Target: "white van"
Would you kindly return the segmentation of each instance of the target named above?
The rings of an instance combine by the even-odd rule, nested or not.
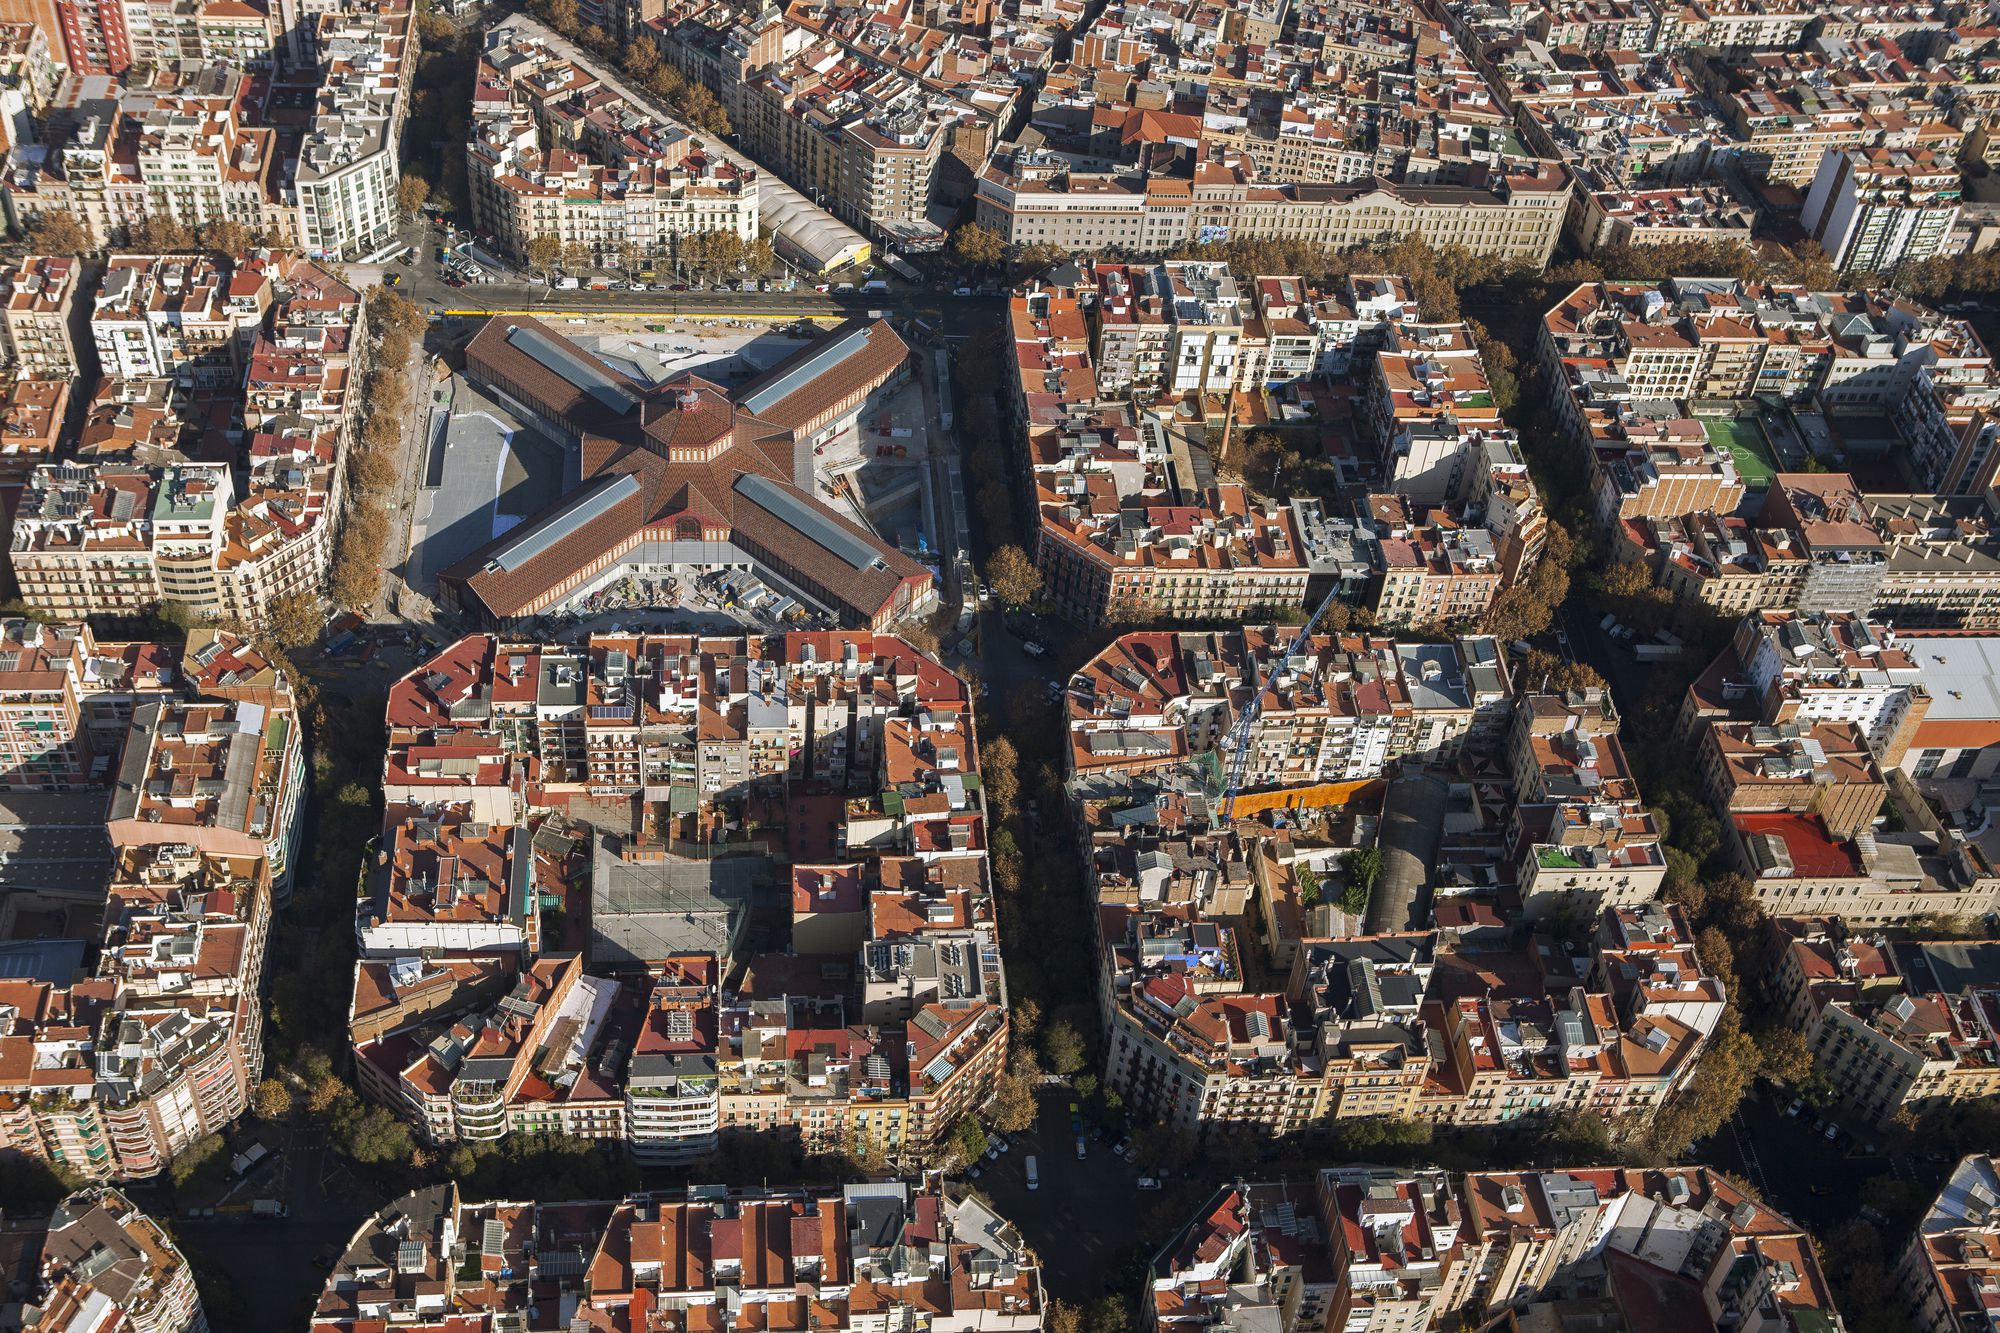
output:
[[[1031,1191],[1038,1190],[1038,1173],[1037,1158],[1033,1155],[1028,1155],[1025,1160],[1026,1187]]]
[[[578,278],[572,277],[563,277],[556,280],[555,287],[561,290],[576,290],[579,286]]]

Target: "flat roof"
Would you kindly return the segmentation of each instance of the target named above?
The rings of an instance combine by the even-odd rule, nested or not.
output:
[[[2000,720],[2000,636],[1961,637],[1953,636],[1927,637],[1899,636],[1897,645],[1916,659],[1919,681],[1932,697],[1926,720]]]

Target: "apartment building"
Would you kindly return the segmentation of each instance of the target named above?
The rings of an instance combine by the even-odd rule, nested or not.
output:
[[[1238,1182],[1217,1191],[1150,1261],[1146,1296],[1153,1328],[1223,1327],[1255,1310],[1261,1322],[1281,1333],[1333,1327],[1348,1294],[1339,1262],[1348,1256],[1340,1213],[1328,1213],[1323,1197],[1328,1191],[1309,1182]],[[1439,1221],[1445,1217],[1445,1205],[1439,1204]]]
[[[221,221],[240,225],[250,235],[289,245],[297,239],[297,214],[286,195],[276,126],[263,123],[267,74],[250,72],[239,55],[219,51],[209,56],[149,57],[127,81],[70,107],[51,108],[43,132],[48,151],[19,159],[5,182],[5,203],[18,226],[50,213],[71,217],[97,246],[126,244],[134,227],[147,217],[167,218],[192,231]],[[253,15],[255,29],[262,30],[262,15]]]
[[[297,213],[297,242],[310,259],[357,260],[385,246],[395,235],[402,217],[398,200],[400,139],[409,105],[410,68],[416,61],[415,8],[397,1],[373,9],[318,13],[312,38],[318,76],[311,93],[311,114],[285,196]]]
[[[128,737],[115,772],[67,792],[12,796],[13,817],[34,822],[12,863],[24,900],[50,909],[91,911],[100,924],[91,967],[84,940],[39,940],[5,987],[8,1019],[0,1044],[20,1057],[0,1062],[0,1144],[96,1180],[151,1178],[192,1143],[241,1116],[262,1071],[262,967],[272,911],[282,905],[299,831],[304,748],[289,693],[279,680],[261,703],[185,699],[182,690],[200,690],[201,673],[146,645],[97,646],[84,663],[101,692],[86,704],[84,729],[109,728],[126,712]]]
[[[191,1266],[166,1230],[115,1189],[100,1187],[68,1195],[51,1213],[39,1242],[40,1258],[22,1306],[32,1328],[87,1328],[105,1333],[206,1333],[208,1325]]]
[[[994,932],[975,738],[964,683],[889,636],[802,633],[773,639],[602,635],[576,647],[467,637],[400,681],[389,698],[388,808],[371,896],[356,920],[362,950],[350,1030],[366,1090],[438,1143],[555,1131],[618,1141],[645,1163],[690,1161],[726,1135],[760,1132],[789,1137],[809,1151],[872,1150],[894,1159],[931,1152],[989,1098],[1007,1066],[1007,996]],[[759,949],[750,922],[757,857],[714,860],[703,853],[720,821],[792,802],[799,836],[771,853],[792,886],[792,942],[827,963],[808,967]],[[540,908],[565,902],[581,921],[587,892],[589,930],[558,941]]]
[[[1950,1333],[1989,1320],[1993,1296],[2000,1288],[2000,1228],[1995,1208],[2000,1208],[2000,1169],[1992,1155],[1970,1155],[1958,1161],[1916,1227],[1902,1255],[1895,1273],[1897,1292],[1920,1333]]]
[[[1871,825],[1886,796],[1886,785],[1864,734],[1852,723],[1824,722],[1815,724],[1781,723],[1775,725],[1720,723],[1709,726],[1702,736],[1697,761],[1707,798],[1724,815],[1783,812],[1818,815],[1833,838],[1846,839]]]
[[[0,305],[0,353],[17,376],[73,377],[78,367],[70,323],[80,278],[77,260],[68,257],[28,256],[0,273],[0,294],[4,294],[4,305]]]
[[[619,1322],[633,1307],[661,1313],[704,1310],[739,1288],[765,1319],[809,1311],[828,1330],[878,1330],[924,1318],[949,1333],[1027,1333],[1040,1327],[1044,1308],[1039,1266],[1014,1229],[983,1202],[931,1179],[922,1185],[891,1179],[819,1191],[701,1185],[599,1201],[466,1201],[451,1182],[406,1194],[364,1221],[331,1269],[309,1326],[318,1333],[351,1333],[386,1320],[413,1322],[446,1303],[466,1333],[502,1333],[528,1305],[559,1301],[585,1322]]]
[[[101,642],[85,624],[47,623],[11,618],[0,622],[0,785],[19,791],[68,790],[102,784],[118,759],[134,704],[148,698],[165,697],[176,689],[179,654],[162,644]]]
[[[1806,196],[1801,222],[1843,274],[1893,274],[1904,263],[1920,262],[1945,252],[1960,212],[1960,171],[1949,156],[1941,160],[1926,148],[1911,153],[1891,148],[1829,150],[1821,161]]]
[[[162,600],[177,601],[205,618],[255,620],[286,595],[317,596],[330,564],[355,416],[348,406],[362,317],[359,293],[312,262],[259,254],[228,271],[196,256],[113,256],[90,323],[106,376],[71,461],[38,463],[26,477],[13,532],[12,559],[24,601],[60,617],[137,613]],[[202,437],[217,411],[226,410],[245,429],[245,449],[233,465],[211,461],[214,443]]]
[[[1496,1313],[1508,1305],[1528,1314],[1575,1308],[1561,1300],[1582,1268],[1602,1269],[1602,1295],[1589,1302],[1593,1316],[1621,1325],[1658,1311],[1661,1291],[1673,1291],[1674,1327],[1692,1329],[1842,1327],[1812,1239],[1798,1224],[1751,1198],[1722,1176],[1698,1166],[1645,1170],[1618,1167],[1467,1175],[1463,1180],[1461,1242],[1467,1284],[1448,1293],[1447,1309],[1466,1302],[1475,1314]]]
[[[1788,955],[1779,969],[1790,1019],[1804,1032],[1817,1071],[1845,1106],[1871,1124],[1883,1126],[1900,1113],[1920,1116],[1948,1110],[1956,1101],[1992,1097],[2000,1087],[2000,977],[1976,946],[1953,942],[1887,944],[1882,938],[1849,942],[1843,922],[1781,921],[1778,928]]]
[[[1674,1327],[1713,1332],[1748,1325],[1776,1329],[1842,1327],[1811,1238],[1797,1224],[1753,1201],[1726,1180],[1698,1166],[1652,1170],[1613,1166],[1578,1170],[1448,1176],[1437,1171],[1351,1166],[1322,1169],[1310,1183],[1234,1182],[1207,1199],[1149,1263],[1152,1328],[1233,1327],[1252,1316],[1279,1333],[1327,1330],[1412,1332],[1498,1317],[1504,1326],[1583,1318],[1608,1327],[1639,1327],[1670,1303]]]
[[[1593,941],[1593,966],[1542,973],[1529,949],[1482,950],[1441,956],[1419,1010],[1431,1054],[1429,1077],[1417,1100],[1416,1115],[1448,1125],[1497,1125],[1583,1113],[1614,1123],[1645,1124],[1674,1090],[1685,1085],[1725,1008],[1721,983],[1702,974],[1685,921],[1656,909],[1613,908]]]
[[[672,123],[653,115],[520,29],[500,29],[489,33],[478,71],[471,136],[466,150],[476,225],[506,254],[522,259],[529,241],[545,236],[588,250],[594,263],[624,267],[629,259],[648,266],[670,260],[686,236],[723,231],[748,241],[758,235],[759,178]]]
[[[93,299],[90,326],[102,374],[115,379],[171,379],[184,388],[218,388],[232,384],[241,374],[239,332],[263,319],[269,296],[257,282],[245,296],[237,293],[233,269],[204,255],[113,255]]]
[[[186,847],[259,866],[280,907],[288,899],[299,837],[306,784],[302,738],[291,710],[241,700],[217,702],[166,701],[139,704],[132,713],[132,728],[119,762],[107,822],[114,845]]]
[[[1128,634],[1121,637],[1070,677],[1063,697],[1071,774],[1122,778],[1217,753],[1252,700],[1265,688],[1241,779],[1245,790],[1357,781],[1380,776],[1397,762],[1448,763],[1464,746],[1488,743],[1502,733],[1512,702],[1507,667],[1495,639],[1473,636],[1443,645],[1402,644],[1371,636],[1316,635],[1291,652],[1293,634],[1280,627],[1247,626],[1239,631]]]

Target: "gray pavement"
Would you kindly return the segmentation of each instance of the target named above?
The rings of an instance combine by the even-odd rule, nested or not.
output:
[[[440,455],[427,459],[423,482],[411,498],[416,517],[411,526],[408,582],[422,594],[433,596],[439,573],[524,518],[541,509],[573,482],[576,463],[560,446],[517,422],[506,410],[463,381],[455,381]]]

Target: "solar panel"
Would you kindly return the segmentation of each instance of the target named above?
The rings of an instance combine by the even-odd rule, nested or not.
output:
[[[868,541],[835,516],[817,508],[797,492],[762,476],[747,473],[736,479],[735,490],[856,569],[866,569],[881,563],[880,555]]]
[[[600,367],[538,330],[522,326],[511,326],[507,335],[508,343],[590,396],[606,409],[621,414],[634,410],[638,404],[638,398],[615,380]]]
[[[852,329],[811,349],[798,363],[783,371],[767,384],[753,388],[749,394],[741,399],[741,405],[751,413],[761,415],[805,387],[809,383],[834,369],[839,363],[860,352],[869,341],[870,329],[865,326]]]
[[[514,571],[602,517],[618,504],[639,492],[641,483],[632,473],[622,473],[592,488],[582,491],[561,509],[518,530],[519,535],[491,557],[490,565],[509,572]]]

